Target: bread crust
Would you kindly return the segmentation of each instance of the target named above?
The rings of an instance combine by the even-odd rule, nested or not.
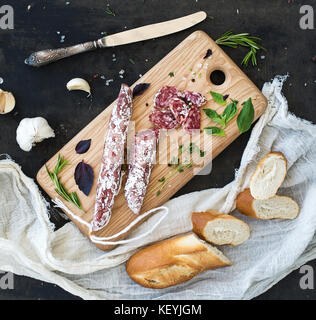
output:
[[[215,210],[208,210],[204,212],[193,212],[191,216],[191,219],[193,228],[193,232],[195,233],[201,238],[206,241],[210,242],[206,235],[204,231],[206,226],[210,222],[218,219],[229,220],[235,220],[246,225],[249,230],[249,226],[246,223],[239,219],[233,216],[227,214],[223,214]],[[226,243],[233,246],[235,245],[232,243]],[[216,244],[218,243],[213,243]]]
[[[245,190],[238,194],[237,198],[236,199],[236,207],[239,212],[247,216],[263,220],[284,219],[282,216],[275,217],[269,218],[265,218],[258,216],[254,209],[254,201],[260,201],[253,198],[250,192],[250,189],[245,189]],[[279,198],[287,198],[291,200],[296,204],[298,213],[297,212],[296,218],[298,214],[300,209],[297,203],[292,198],[284,196],[275,195],[274,197]],[[291,218],[285,218],[286,219],[293,219]]]
[[[280,187],[284,181],[287,173],[287,160],[283,154],[284,153],[282,153],[278,151],[274,151],[267,153],[258,163],[256,169],[251,176],[249,182],[250,180],[250,185],[255,175],[260,169],[262,165],[263,165],[267,158],[274,156],[279,156],[284,160],[285,164],[285,172],[282,180],[278,188],[280,188]],[[259,199],[262,200],[266,200],[264,199]],[[273,197],[275,195],[274,193]]]
[[[260,219],[253,208],[253,201],[255,200],[252,196],[249,188],[239,193],[236,199],[236,207],[239,212],[247,216]]]
[[[176,285],[189,280],[204,270],[213,269],[230,265],[230,260],[224,261],[212,251],[208,250],[207,246],[192,233],[190,234],[162,241],[147,247],[139,251],[131,257],[126,264],[126,271],[132,280],[144,287],[156,289],[160,289]]]

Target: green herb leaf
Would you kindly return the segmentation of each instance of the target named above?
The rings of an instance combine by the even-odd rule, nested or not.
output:
[[[165,177],[161,177],[163,178],[158,179],[158,182],[164,182],[165,181]]]
[[[222,94],[211,91],[210,93],[212,96],[213,100],[217,103],[221,105],[225,105],[226,103],[225,99],[224,101],[224,96]]]
[[[175,76],[174,72],[170,72],[168,75],[171,77],[174,77]]]
[[[222,136],[222,137],[226,136],[225,131],[222,129],[218,127],[205,127],[204,129],[207,134],[217,136]]]
[[[129,61],[131,63],[134,65],[135,65],[135,61],[134,60],[130,58]]]
[[[232,103],[231,103],[227,106],[223,112],[222,117],[224,119],[225,125],[232,119],[233,119],[237,112],[238,111],[237,106],[238,102],[237,100],[233,100]]]
[[[240,133],[243,133],[249,130],[253,121],[254,121],[254,113],[255,113],[251,98],[250,98],[245,102],[243,103],[243,107],[237,118],[237,123]]]
[[[206,152],[201,150],[200,151],[200,157],[204,157]]]
[[[213,121],[221,125],[225,128],[226,122],[225,124],[225,120],[223,120],[222,116],[218,114],[215,110],[211,109],[203,109],[203,110],[207,116],[209,118]]]
[[[184,147],[185,146],[181,145],[179,147],[179,152],[182,153],[184,149]]]

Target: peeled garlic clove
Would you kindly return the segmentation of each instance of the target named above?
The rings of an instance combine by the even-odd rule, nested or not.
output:
[[[0,114],[5,114],[10,112],[14,109],[15,105],[15,99],[12,93],[11,92],[7,92],[0,89]]]
[[[88,93],[89,93],[88,98],[91,94],[91,91],[89,83],[85,80],[81,78],[74,78],[68,82],[66,86],[69,91],[76,90],[82,90]]]

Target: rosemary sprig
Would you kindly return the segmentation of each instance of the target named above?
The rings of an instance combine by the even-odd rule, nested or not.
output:
[[[106,8],[106,10],[105,10],[107,14],[114,16],[116,16],[115,12],[109,7],[109,4]]]
[[[54,184],[55,186],[55,191],[65,200],[72,203],[77,207],[82,210],[81,204],[77,194],[76,192],[70,193],[67,192],[64,186],[59,180],[58,175],[66,165],[70,165],[69,164],[62,156],[58,155],[58,159],[55,167],[53,171],[54,172],[49,171],[49,170],[46,165],[45,165],[47,173]]]
[[[226,46],[234,48],[241,46],[249,48],[250,50],[243,59],[241,64],[247,66],[250,60],[253,66],[257,66],[257,60],[256,55],[258,50],[266,50],[265,48],[258,44],[259,43],[257,42],[262,40],[258,37],[252,36],[248,33],[233,34],[231,31],[228,31],[215,41],[217,44]]]

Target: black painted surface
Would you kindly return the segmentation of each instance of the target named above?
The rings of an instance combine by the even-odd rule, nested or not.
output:
[[[18,104],[13,112],[0,118],[0,153],[8,153],[20,164],[27,175],[34,178],[39,168],[69,140],[116,98],[121,81],[118,74],[121,69],[125,70],[124,82],[131,84],[155,64],[194,30],[203,30],[215,39],[228,30],[236,32],[249,32],[261,37],[268,53],[260,52],[258,58],[258,67],[242,68],[259,88],[277,74],[291,74],[283,90],[289,102],[289,109],[297,115],[311,121],[316,122],[315,102],[315,64],[311,61],[315,53],[315,30],[300,30],[299,25],[299,8],[304,4],[316,4],[311,0],[273,0],[265,1],[241,0],[158,0],[119,0],[115,1],[81,0],[70,0],[68,6],[65,0],[44,1],[40,0],[4,0],[0,3],[14,6],[15,16],[15,30],[0,31],[0,75],[4,80],[1,89],[14,92]],[[139,26],[175,18],[195,12],[204,9],[208,14],[208,19],[192,29],[154,40],[88,53],[73,57],[39,69],[33,69],[23,64],[24,59],[33,51],[43,49],[69,45],[95,39],[101,37],[101,32],[114,33]],[[240,137],[213,162],[213,172],[208,176],[198,176],[185,186],[177,195],[213,187],[222,187],[233,179],[235,170],[239,165],[242,153],[249,137],[249,133]],[[76,298],[56,286],[25,277],[15,276],[15,290],[0,290],[0,299],[70,299]],[[46,118],[55,131],[57,138],[44,141],[28,153],[21,151],[16,143],[15,132],[21,118],[42,116]],[[260,297],[260,299],[316,299],[315,290],[300,290],[298,281],[302,275],[295,271]],[[74,77],[82,77],[90,81],[93,92],[92,100],[86,98],[86,94],[79,92],[67,92],[65,84]],[[245,50],[223,48],[239,65],[245,53]],[[105,10],[108,3],[117,16],[108,15]],[[64,222],[57,215],[51,214],[58,226]],[[106,79],[115,79],[109,86],[104,85]],[[104,75],[105,79],[94,79],[95,74]],[[60,43],[62,34],[66,37],[64,43]],[[129,62],[130,57],[135,61],[135,66]],[[316,260],[309,264],[316,268]],[[114,53],[117,61],[111,61]]]

